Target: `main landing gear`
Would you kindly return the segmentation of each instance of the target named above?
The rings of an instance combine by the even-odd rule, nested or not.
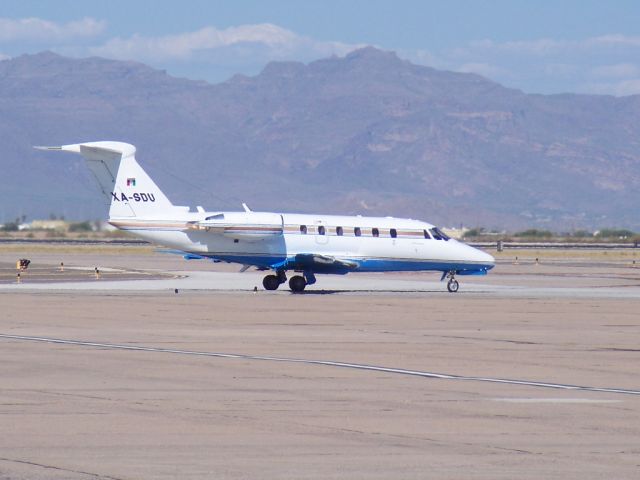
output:
[[[266,276],[265,276],[263,280],[263,285],[266,291],[267,290],[275,290],[278,288],[281,283],[276,275],[271,274]]]
[[[295,275],[289,279],[289,287],[293,293],[300,293],[304,291],[305,287],[309,284],[315,283],[315,278],[310,272],[307,279],[306,277],[301,275]],[[275,274],[266,275],[263,280],[263,285],[266,290],[276,290],[281,284],[286,282],[287,278],[284,271],[279,271]]]
[[[450,271],[447,275],[448,280],[447,284],[447,288],[450,293],[455,293],[458,291],[459,287],[459,283],[455,278],[455,271]]]
[[[303,276],[297,275],[290,278],[289,282],[289,286],[292,292],[295,293],[301,293],[305,288],[307,284],[306,280]]]
[[[287,278],[284,270],[278,270],[274,276],[274,274],[266,275],[263,280],[263,285],[266,290],[276,290],[282,283],[286,282]]]

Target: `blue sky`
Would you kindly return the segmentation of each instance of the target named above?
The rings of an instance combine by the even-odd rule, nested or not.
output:
[[[435,68],[478,73],[506,85],[532,93],[597,93],[619,95],[640,94],[640,5],[638,1],[513,0],[469,1],[298,0],[168,1],[128,0],[58,0],[54,1],[0,0],[0,58],[7,59],[26,53],[50,50],[66,55],[79,57],[95,55],[140,61],[178,76],[220,82],[236,73],[257,74],[267,62],[274,60],[294,60],[306,62],[332,55],[343,55],[361,46],[370,45],[397,52],[400,57]]]

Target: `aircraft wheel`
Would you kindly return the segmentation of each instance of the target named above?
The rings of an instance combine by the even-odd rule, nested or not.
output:
[[[457,280],[451,278],[447,284],[447,288],[449,292],[453,293],[457,292],[459,288],[459,284]]]
[[[266,290],[276,290],[279,286],[281,282],[280,282],[279,278],[275,275],[266,275],[263,280],[263,285]]]
[[[307,283],[304,277],[297,275],[290,278],[289,282],[289,286],[290,288],[293,293],[301,293],[305,288]]]

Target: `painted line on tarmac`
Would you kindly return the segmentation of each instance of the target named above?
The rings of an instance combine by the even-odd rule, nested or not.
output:
[[[277,362],[327,366],[388,373],[438,379],[479,382],[527,386],[554,389],[635,395],[640,395],[640,390],[636,390],[608,387],[598,387],[542,382],[514,379],[456,375],[363,364],[332,361],[294,358],[212,352],[194,351],[142,346],[102,343],[45,337],[0,334],[0,338],[10,340],[79,346],[109,349],[198,356],[208,357]]]

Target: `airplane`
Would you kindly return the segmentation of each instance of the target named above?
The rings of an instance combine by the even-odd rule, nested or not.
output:
[[[453,293],[460,289],[456,275],[484,275],[496,265],[491,255],[451,238],[435,225],[416,220],[388,217],[349,216],[255,212],[243,203],[243,211],[205,211],[201,206],[192,211],[189,207],[173,205],[135,159],[136,147],[126,142],[100,141],[34,149],[70,152],[82,155],[96,179],[109,210],[109,223],[115,227],[130,232],[151,242],[167,247],[189,259],[206,259],[241,264],[243,271],[251,267],[270,272],[262,279],[265,290],[274,290],[287,281],[287,271],[296,273],[287,282],[293,293],[303,292],[306,286],[316,284],[316,274],[344,274],[360,272],[437,271],[442,273],[441,280],[448,279],[447,290]]]

